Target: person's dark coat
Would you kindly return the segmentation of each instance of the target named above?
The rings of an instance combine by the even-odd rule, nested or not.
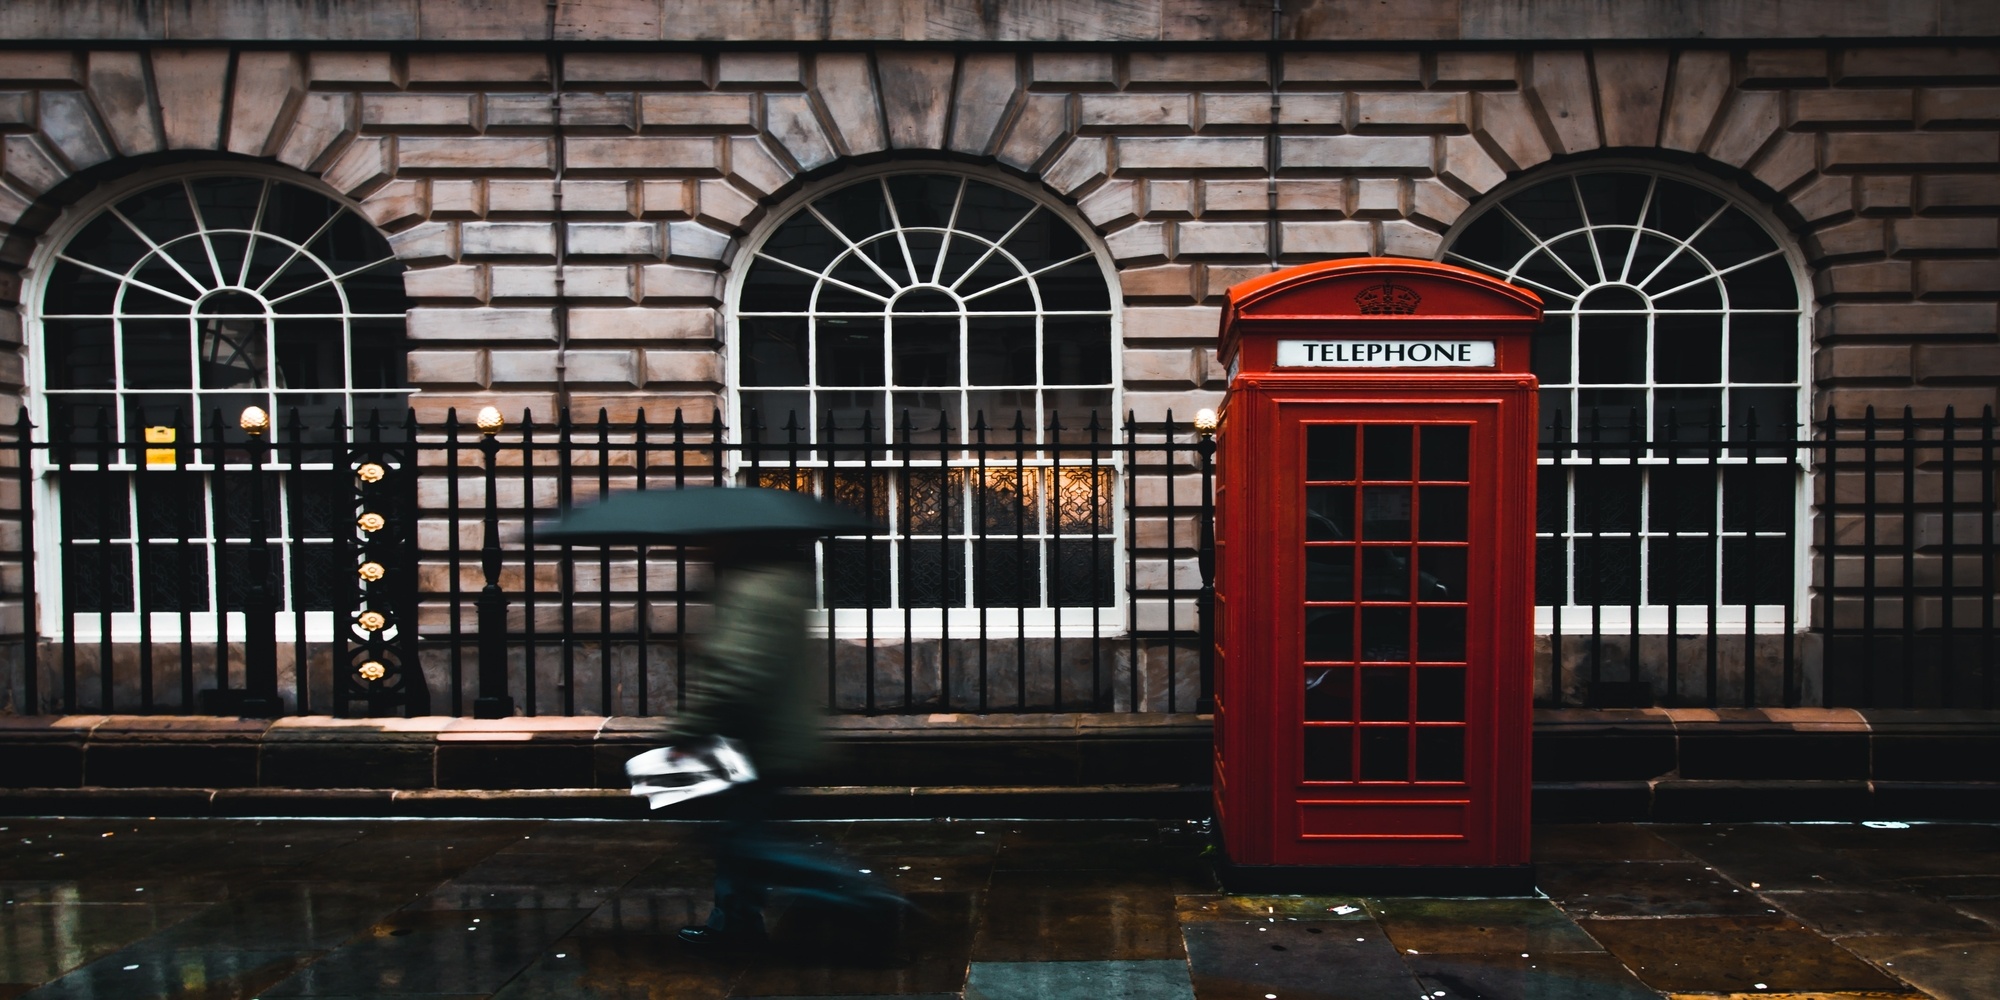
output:
[[[806,615],[814,600],[810,564],[802,561],[756,561],[719,565],[712,624],[698,644],[690,680],[691,693],[673,728],[673,743],[719,734],[739,741],[761,777],[779,779],[802,772],[819,759],[822,746],[820,716],[806,667]]]

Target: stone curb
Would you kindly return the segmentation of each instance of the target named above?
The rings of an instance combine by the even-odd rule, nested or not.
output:
[[[392,719],[145,717],[0,717],[0,786],[0,814],[531,816],[645,817],[644,804],[626,794],[622,763],[631,753],[662,743],[669,723],[653,718]],[[1534,813],[1551,821],[1683,821],[1973,817],[2000,814],[2000,712],[1819,709],[1538,710],[1535,718]],[[788,813],[799,817],[1014,816],[1203,816],[1209,811],[1210,719],[1190,714],[959,715],[841,717],[829,721],[829,761],[813,786],[788,798]],[[680,816],[700,818],[692,803]]]
[[[409,791],[374,789],[28,788],[0,790],[0,816],[160,816],[226,818],[282,816],[308,818],[574,818],[688,821],[715,818],[700,799],[662,813],[650,812],[643,801],[623,791],[608,789],[431,790]],[[1206,786],[1128,785],[1085,787],[947,787],[847,786],[789,789],[784,794],[779,815],[792,819],[929,819],[941,817],[1042,819],[1115,818],[1195,819],[1207,815],[1210,792]]]
[[[0,790],[0,816],[114,816],[360,818],[568,818],[689,821],[715,818],[699,800],[657,815],[629,794],[613,789],[422,790],[353,789],[23,788]],[[1659,781],[1535,784],[1532,812],[1538,823],[1859,821],[1873,819],[1924,820],[1987,820],[2000,813],[2000,782]],[[951,787],[851,786],[789,790],[780,813],[790,819],[839,820],[964,818],[1196,820],[1211,815],[1209,787],[1128,785],[1087,787]]]

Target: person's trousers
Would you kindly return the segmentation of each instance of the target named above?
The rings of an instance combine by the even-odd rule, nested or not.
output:
[[[766,782],[754,781],[718,793],[713,802],[722,814],[722,822],[712,835],[712,847],[716,862],[714,906],[706,926],[721,933],[759,933],[764,930],[762,911],[771,887],[766,877],[764,858],[776,848],[771,822],[777,791]]]
[[[782,836],[772,820],[779,790],[766,781],[755,781],[718,793],[714,799],[724,818],[715,830],[713,846],[716,859],[715,904],[706,926],[721,933],[758,934],[764,930],[763,909],[772,890],[782,890],[798,898],[843,908],[888,909],[905,904],[901,897],[838,856],[812,849]]]

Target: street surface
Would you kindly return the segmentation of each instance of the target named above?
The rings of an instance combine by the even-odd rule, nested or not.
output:
[[[0,819],[0,997],[142,998],[727,998],[915,997],[978,1000],[1280,1000],[1508,998],[1562,1000],[1721,996],[2000,998],[2000,827],[1976,825],[1575,825],[1538,828],[1535,850],[1545,899],[1455,899],[1227,896],[1211,879],[1199,829],[1183,823],[1002,821],[799,823],[788,828],[890,881],[922,909],[899,928],[875,926],[796,903],[773,906],[769,948],[742,956],[694,953],[672,934],[706,914],[710,869],[695,823],[465,820]]]

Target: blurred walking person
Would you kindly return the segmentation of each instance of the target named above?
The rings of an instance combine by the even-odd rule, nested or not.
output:
[[[763,909],[773,889],[826,906],[885,916],[908,906],[903,898],[842,860],[786,839],[772,821],[780,789],[803,776],[821,759],[824,745],[820,713],[806,666],[807,614],[813,603],[810,543],[788,536],[721,535],[713,546],[716,574],[712,626],[697,644],[693,689],[669,739],[674,746],[691,745],[715,736],[735,740],[756,770],[757,778],[717,793],[712,801],[724,816],[711,841],[716,860],[714,906],[705,923],[680,930],[680,940],[707,949],[757,946],[767,938]]]

